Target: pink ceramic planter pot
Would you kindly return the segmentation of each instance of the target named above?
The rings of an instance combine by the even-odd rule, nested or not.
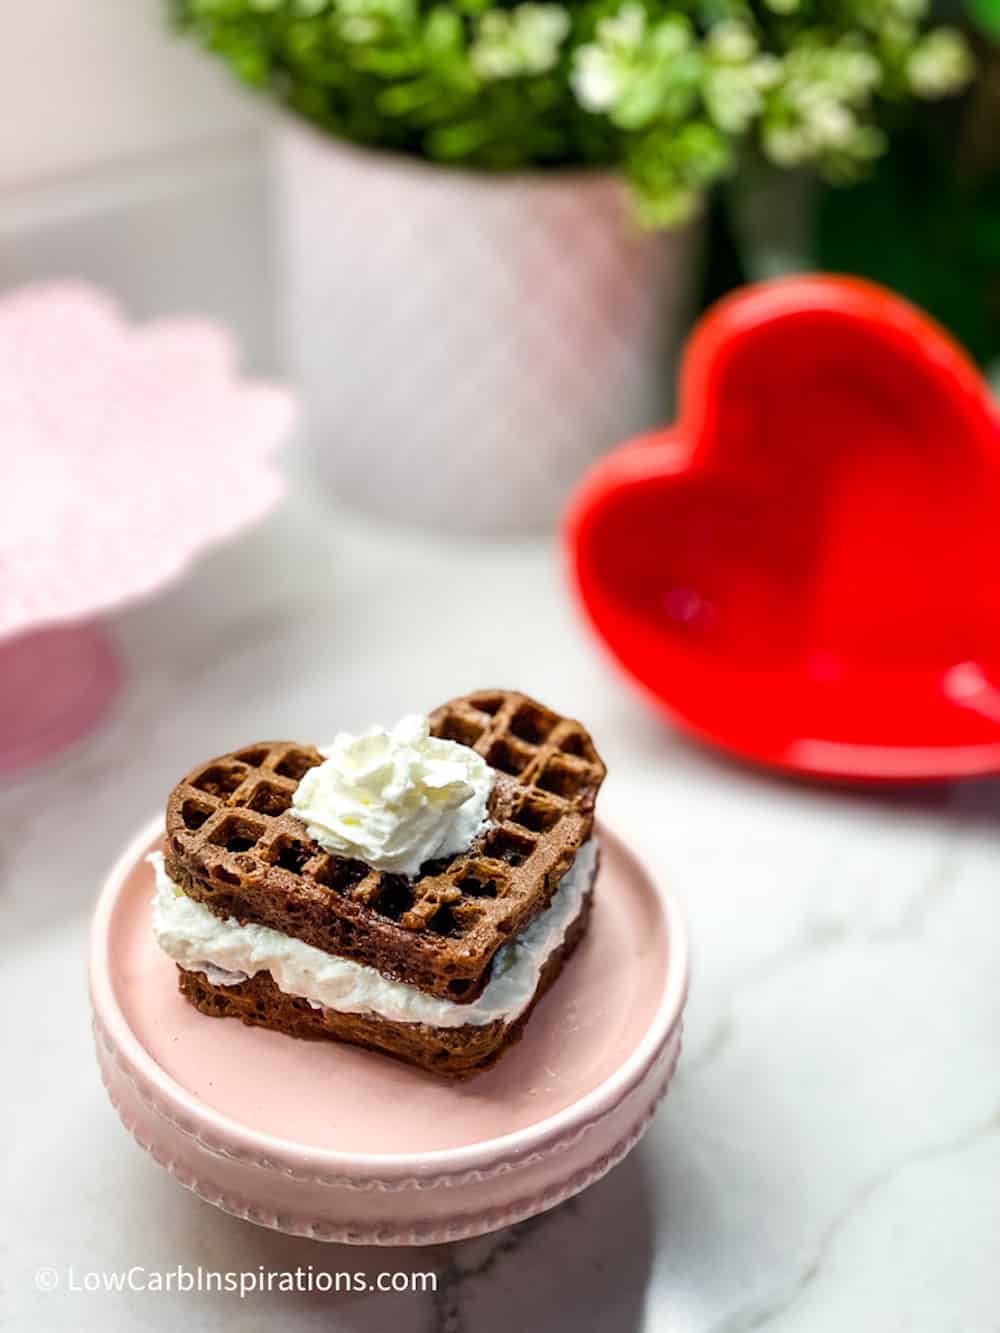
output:
[[[175,969],[150,939],[151,874],[143,859],[162,835],[159,819],[139,833],[110,874],[96,910],[92,933],[91,986],[97,1054],[110,1099],[136,1140],[181,1183],[230,1214],[291,1234],[352,1244],[429,1244],[482,1234],[530,1217],[577,1193],[607,1173],[639,1140],[665,1092],[678,1057],[687,979],[687,938],[676,906],[614,835],[601,829],[603,854],[592,925],[576,956],[532,1017],[523,1040],[491,1071],[460,1085],[441,1081],[379,1055],[334,1043],[309,1043],[199,1014],[177,993]]]

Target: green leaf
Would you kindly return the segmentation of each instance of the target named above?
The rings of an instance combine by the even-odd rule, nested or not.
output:
[[[985,31],[1000,38],[1000,0],[966,0],[969,12]]]
[[[896,138],[891,150],[870,179],[851,189],[826,189],[818,211],[815,256],[819,267],[858,274],[891,287],[926,310],[953,333],[980,365],[987,365],[1000,356],[1000,172],[992,169],[968,179],[956,168],[958,137],[944,132],[946,127],[935,121],[936,134],[918,124]]]

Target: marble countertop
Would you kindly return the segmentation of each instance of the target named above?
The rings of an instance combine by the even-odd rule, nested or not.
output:
[[[566,600],[555,547],[547,541],[465,542],[371,526],[338,515],[305,490],[248,537],[211,555],[164,595],[121,616],[113,626],[128,674],[125,694],[103,730],[56,763],[0,787],[0,867],[4,1047],[10,1068],[0,1106],[6,1177],[0,1323],[14,1330],[223,1329],[508,1333],[511,1328],[692,1333],[869,1331],[984,1333],[1000,1328],[995,1267],[1000,1226],[1000,892],[1000,783],[987,782],[920,793],[847,794],[788,784],[732,766],[687,743],[649,716],[591,644]],[[202,757],[264,734],[314,736],[383,719],[492,682],[516,685],[587,719],[610,766],[603,813],[677,890],[691,923],[694,972],[684,1052],[674,1085],[641,1147],[602,1183],[550,1214],[494,1237],[417,1251],[352,1250],[279,1236],[225,1216],[180,1188],[124,1132],[103,1093],[91,1051],[85,981],[85,929],[97,885],[127,837],[159,808],[174,777]],[[174,1294],[70,1291],[89,1273],[168,1269],[179,1264],[221,1270],[435,1271],[436,1294]],[[56,1272],[56,1290],[37,1290],[37,1269]]]

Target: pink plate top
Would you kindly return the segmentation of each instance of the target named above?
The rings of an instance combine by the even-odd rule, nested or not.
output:
[[[152,874],[142,857],[160,841],[159,819],[137,838],[109,878],[94,918],[90,983],[96,1018],[124,1062],[167,1103],[236,1153],[296,1170],[345,1170],[356,1176],[391,1177],[469,1168],[548,1145],[573,1127],[601,1117],[637,1084],[679,1024],[687,983],[686,945],[678,913],[616,837],[600,829],[603,854],[591,927],[577,953],[527,1025],[525,1037],[490,1071],[462,1084],[443,1081],[375,1053],[335,1043],[305,1042],[233,1021],[205,1018],[178,993],[175,966],[155,946],[150,929]]]

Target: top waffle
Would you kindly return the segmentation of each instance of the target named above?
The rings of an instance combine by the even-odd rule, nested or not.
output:
[[[299,779],[324,758],[315,748],[286,742],[259,742],[200,766],[175,787],[167,806],[166,867],[173,880],[219,915],[266,925],[327,951],[377,968],[383,974],[457,1003],[471,1002],[482,992],[495,951],[546,906],[581,845],[591,836],[594,804],[606,771],[585,728],[518,693],[490,689],[448,702],[431,714],[431,734],[473,747],[497,773],[488,806],[490,825],[467,852],[422,866],[415,879],[387,873],[322,850],[289,808]]]

